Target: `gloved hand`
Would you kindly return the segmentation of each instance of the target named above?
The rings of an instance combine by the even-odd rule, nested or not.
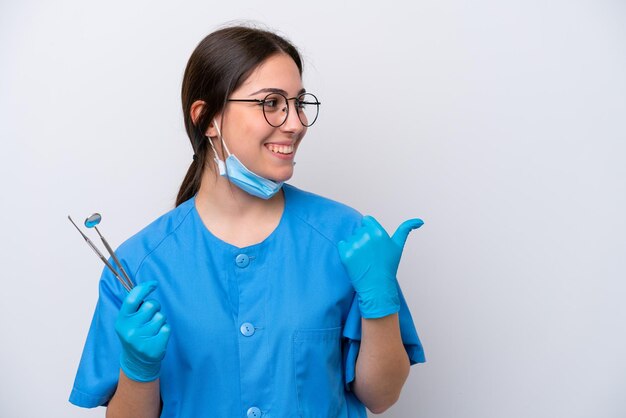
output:
[[[170,334],[170,328],[166,321],[166,317],[160,311],[160,303],[153,299],[145,298],[157,288],[157,281],[150,281],[138,285],[129,292],[122,304],[116,321],[115,328],[122,345],[122,351],[120,359],[120,366],[128,378],[140,382],[149,382],[157,379],[160,373],[161,361],[165,355],[166,348]]]
[[[339,241],[338,246],[339,254],[356,291],[362,318],[378,318],[398,312],[400,308],[400,302],[396,280],[396,275],[405,242],[410,232],[414,229],[421,227],[424,222],[420,219],[414,219],[403,221],[391,238],[381,226],[372,216],[364,216],[362,224],[347,241]]]

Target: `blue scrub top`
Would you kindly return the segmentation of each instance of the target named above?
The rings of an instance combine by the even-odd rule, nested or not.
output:
[[[361,333],[361,319],[354,290],[339,257],[336,243],[348,238],[361,222],[362,215],[344,205],[284,184],[285,208],[278,227],[261,243],[242,248],[221,241],[205,227],[195,207],[194,197],[161,217],[124,243],[116,253],[135,283],[156,279],[160,285],[151,297],[159,301],[171,327],[171,336],[162,365],[160,384],[163,407],[161,417],[273,417],[366,417],[365,408],[349,389],[354,378]],[[115,390],[119,374],[120,342],[114,330],[114,323],[126,292],[108,269],[104,269],[100,282],[98,301],[69,402],[84,407],[105,406]],[[423,350],[405,302],[401,296],[400,324],[403,341],[412,364],[425,361]]]

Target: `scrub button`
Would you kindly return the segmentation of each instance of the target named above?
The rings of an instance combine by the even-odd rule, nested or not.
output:
[[[247,417],[250,418],[257,418],[261,417],[262,414],[260,409],[256,407],[252,407],[248,409],[247,413]]]
[[[251,336],[255,333],[255,329],[253,325],[253,324],[246,322],[247,323],[243,323],[240,328],[240,332],[245,336],[247,337]]]
[[[248,266],[250,262],[250,257],[245,254],[239,254],[238,256],[237,254],[235,261],[238,267],[243,268],[247,267]]]

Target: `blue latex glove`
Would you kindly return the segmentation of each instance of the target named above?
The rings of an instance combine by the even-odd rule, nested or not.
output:
[[[398,312],[400,308],[400,300],[396,280],[396,275],[405,242],[410,232],[414,229],[421,227],[424,222],[420,219],[413,219],[403,222],[391,238],[383,228],[372,216],[365,216],[362,221],[362,226],[358,228],[349,239],[338,243],[338,248],[341,259],[348,273],[357,294],[359,307],[363,318],[380,318]]]
[[[140,382],[149,382],[157,379],[160,373],[161,361],[165,355],[166,348],[170,334],[170,328],[166,321],[165,315],[160,312],[160,303],[153,299],[145,298],[157,288],[157,281],[150,281],[138,285],[129,292],[122,304],[116,321],[115,328],[122,345],[122,351],[120,359],[120,366],[128,378]]]

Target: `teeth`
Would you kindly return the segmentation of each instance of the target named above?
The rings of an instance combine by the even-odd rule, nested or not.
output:
[[[269,150],[275,153],[286,154],[290,154],[292,153],[294,149],[293,145],[287,145],[289,146],[282,145],[268,144],[267,147]]]

